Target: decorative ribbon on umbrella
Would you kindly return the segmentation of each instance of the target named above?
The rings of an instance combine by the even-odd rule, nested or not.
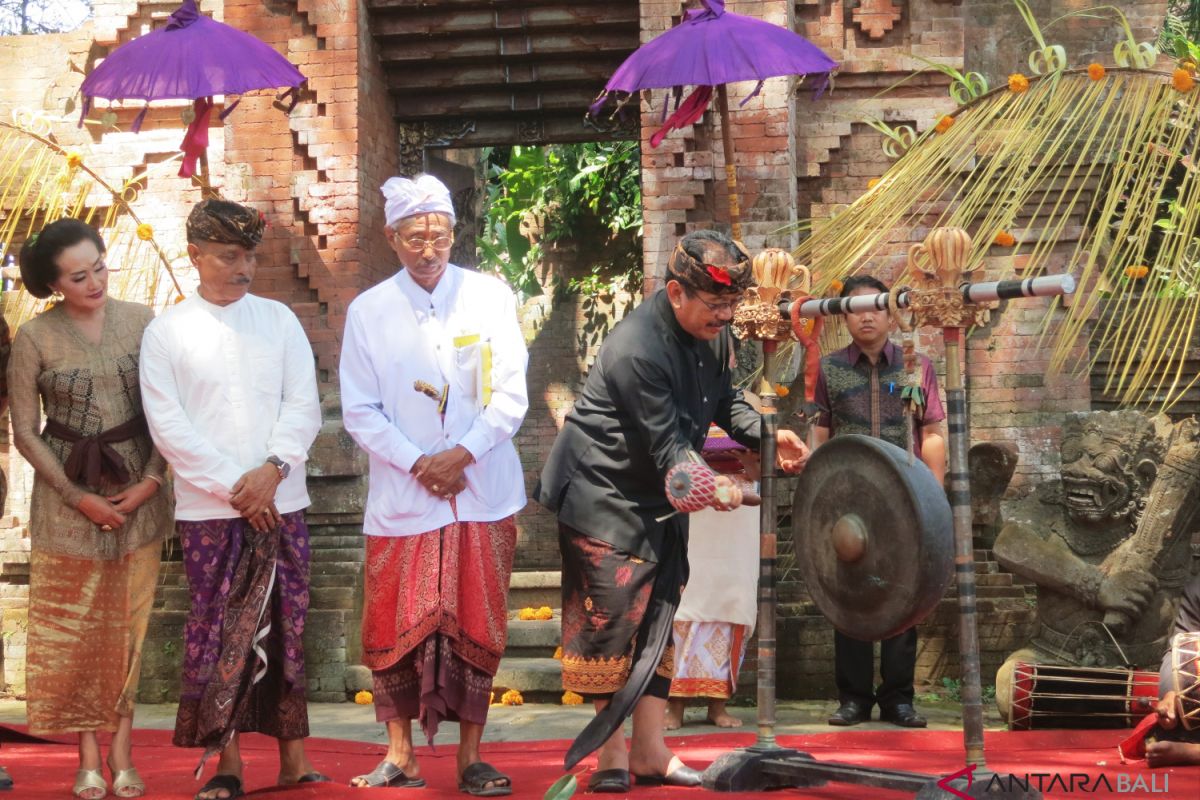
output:
[[[650,143],[652,148],[657,148],[671,130],[681,129],[695,123],[703,114],[707,108],[713,93],[712,86],[700,86],[695,89],[675,112],[665,120],[665,124],[651,136]]]
[[[184,155],[178,175],[185,178],[189,178],[196,174],[197,163],[202,154],[206,151],[209,141],[209,119],[214,105],[211,96],[194,100],[193,104],[194,116],[186,131],[180,147]]]

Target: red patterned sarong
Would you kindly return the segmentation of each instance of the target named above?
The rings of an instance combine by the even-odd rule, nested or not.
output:
[[[367,536],[363,644],[363,663],[374,672],[376,713],[378,721],[418,718],[430,742],[442,720],[485,723],[492,685],[506,641],[508,588],[516,542],[516,520],[510,516],[494,523],[461,522],[419,535],[395,537]]]

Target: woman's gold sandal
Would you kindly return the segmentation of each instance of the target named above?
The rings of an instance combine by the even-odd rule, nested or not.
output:
[[[118,771],[114,770],[112,787],[114,795],[124,798],[135,798],[142,797],[146,792],[146,785],[135,768],[132,767]]]
[[[107,795],[108,787],[100,769],[78,769],[72,795],[83,800],[93,797],[88,794],[89,790],[99,790],[99,794],[94,797],[101,798]]]

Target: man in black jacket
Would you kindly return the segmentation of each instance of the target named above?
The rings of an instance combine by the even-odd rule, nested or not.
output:
[[[543,470],[535,498],[558,515],[563,565],[563,688],[592,697],[599,715],[577,739],[567,759],[569,766],[599,747],[599,765],[589,784],[590,791],[628,792],[631,772],[640,782],[698,786],[700,774],[674,757],[663,740],[663,720],[673,668],[671,624],[687,574],[687,516],[671,514],[663,483],[669,468],[698,454],[713,420],[739,442],[757,451],[760,433],[759,416],[732,384],[730,319],[751,277],[749,257],[739,244],[712,230],[685,235],[670,257],[667,285],[617,325],[604,343],[573,410],[569,413]],[[801,469],[809,453],[795,433],[781,430],[778,437],[779,466],[791,472]],[[632,708],[633,738],[628,752],[619,725]],[[739,504],[735,493],[725,511]]]

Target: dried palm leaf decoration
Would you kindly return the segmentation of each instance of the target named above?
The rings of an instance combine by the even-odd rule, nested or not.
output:
[[[183,294],[171,265],[180,255],[169,256],[156,239],[152,227],[139,219],[135,209],[146,173],[133,176],[119,187],[114,187],[88,165],[85,153],[66,149],[53,138],[51,121],[32,112],[16,110],[11,121],[0,121],[0,245],[5,253],[16,253],[23,241],[53,221],[65,217],[77,217],[97,228],[105,241],[111,273],[109,291],[115,297],[134,300],[159,308],[182,299]],[[6,293],[5,314],[13,328],[41,311],[48,302],[21,292]]]
[[[990,279],[1070,271],[1083,289],[1051,331],[1049,312],[1042,332],[1053,339],[1051,370],[1088,368],[1092,360],[1083,344],[1108,358],[1107,391],[1126,403],[1148,403],[1168,409],[1196,379],[1185,378],[1183,360],[1200,318],[1200,184],[1195,152],[1200,119],[1200,90],[1196,89],[1196,63],[1184,56],[1175,70],[1154,70],[1158,54],[1153,44],[1136,42],[1123,14],[1111,6],[1089,11],[1114,15],[1124,26],[1125,36],[1113,52],[1114,65],[1070,65],[1064,48],[1046,42],[1025,0],[1014,0],[1034,35],[1038,47],[1004,85],[990,90],[981,75],[940,67],[953,81],[949,92],[959,107],[921,135],[874,121],[871,125],[885,134],[885,150],[898,160],[885,174],[833,220],[817,223],[795,252],[797,262],[811,265],[818,294],[828,293],[836,282],[897,249],[897,235],[919,242],[934,225],[967,228],[977,244],[968,266],[985,266]]]

